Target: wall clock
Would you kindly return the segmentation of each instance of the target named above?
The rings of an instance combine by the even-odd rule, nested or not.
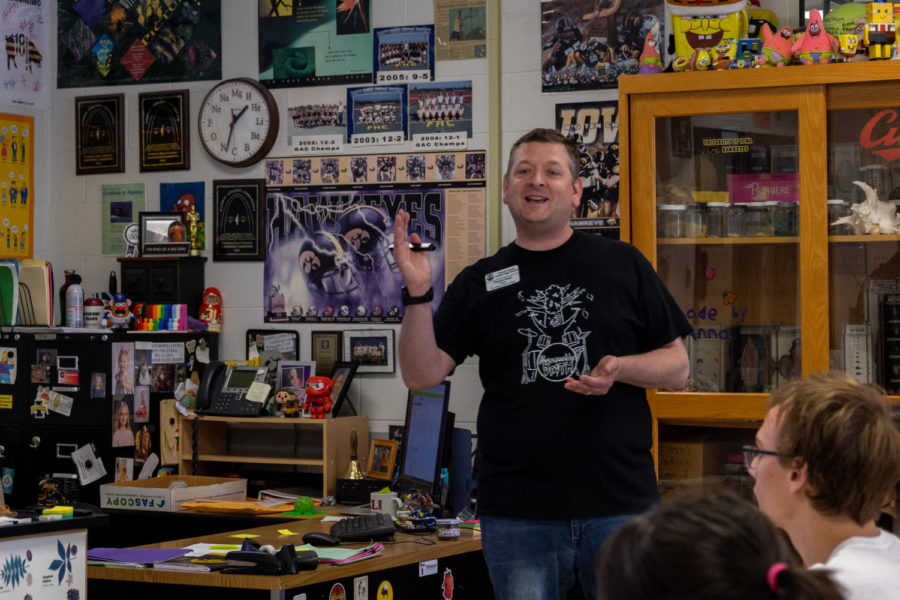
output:
[[[278,134],[279,117],[276,103],[270,91],[257,81],[246,78],[235,78],[222,81],[214,86],[202,101],[199,112],[198,125],[202,145],[213,158],[229,166],[244,167],[258,162],[270,151]]]

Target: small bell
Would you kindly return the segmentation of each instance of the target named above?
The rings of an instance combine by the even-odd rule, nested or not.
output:
[[[357,454],[357,447],[358,441],[356,429],[354,427],[351,431],[350,442],[350,462],[347,473],[344,478],[347,479],[363,479],[364,477],[358,463]]]

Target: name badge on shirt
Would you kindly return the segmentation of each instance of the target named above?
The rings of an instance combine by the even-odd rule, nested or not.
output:
[[[514,265],[488,274],[485,277],[486,290],[490,292],[520,282],[520,277],[518,265]]]

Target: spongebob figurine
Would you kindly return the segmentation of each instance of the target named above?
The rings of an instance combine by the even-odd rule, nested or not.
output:
[[[748,25],[747,0],[715,0],[711,2],[704,2],[702,6],[690,0],[667,0],[667,5],[671,16],[672,36],[670,47],[674,49],[673,69],[678,70],[700,70],[712,67],[727,68],[728,62],[735,58],[741,39],[747,37]]]
[[[896,38],[896,25],[894,20],[893,3],[871,2],[866,4],[866,21],[864,35],[864,44],[868,49],[868,59],[890,59],[893,55],[893,48]]]

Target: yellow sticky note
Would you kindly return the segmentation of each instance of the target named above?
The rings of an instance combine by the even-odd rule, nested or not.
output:
[[[12,409],[13,405],[13,396],[11,395],[4,394],[0,396],[0,409]]]
[[[211,551],[223,551],[239,550],[241,546],[234,544],[220,544],[216,545],[211,545],[209,549]]]
[[[230,537],[242,539],[245,538],[251,538],[260,537],[259,534],[234,534],[230,536]]]
[[[297,533],[292,531],[288,529],[280,529],[279,528],[278,533],[283,536],[292,535],[298,535]]]
[[[271,386],[271,385],[260,382],[253,382],[250,387],[245,397],[248,400],[259,403],[264,403],[268,396]]]

